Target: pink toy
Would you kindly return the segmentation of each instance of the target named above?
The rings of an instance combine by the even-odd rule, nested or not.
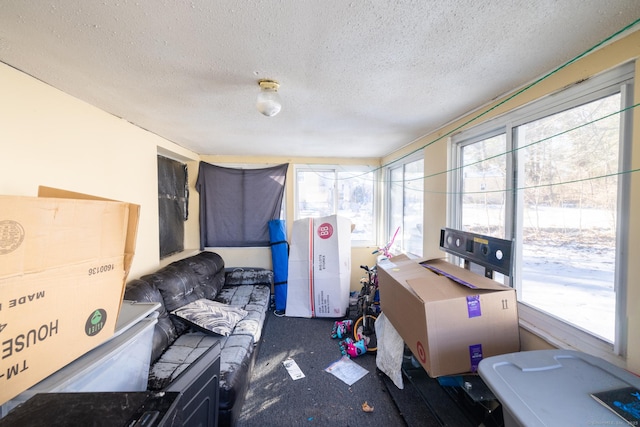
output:
[[[334,322],[331,337],[334,338],[340,338],[346,337],[348,333],[352,330],[353,321],[349,319],[346,320]]]
[[[393,256],[389,251],[394,242],[400,228],[401,227],[398,227],[395,232],[391,241],[387,243],[384,247],[380,248],[379,248],[373,252],[372,253],[372,254],[376,254],[380,253],[389,259]]]
[[[354,341],[350,338],[346,338],[345,340],[339,342],[339,344],[342,354],[347,356],[351,358],[354,358],[367,352],[367,347],[365,343],[364,338],[358,341]]]

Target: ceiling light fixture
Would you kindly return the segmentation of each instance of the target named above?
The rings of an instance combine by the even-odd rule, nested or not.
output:
[[[256,105],[259,112],[264,115],[270,117],[274,116],[280,112],[281,108],[281,104],[280,97],[278,93],[279,84],[277,81],[264,79],[258,81],[261,90],[258,96]]]

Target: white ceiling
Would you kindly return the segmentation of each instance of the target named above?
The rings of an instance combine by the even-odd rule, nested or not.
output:
[[[65,92],[198,153],[224,155],[377,157],[386,155],[499,96],[538,77],[590,48],[640,18],[640,0],[417,0],[413,1],[299,0],[182,0],[1,0],[0,5],[0,60]],[[254,106],[260,78],[278,79],[283,106],[279,115],[270,118],[260,115]]]

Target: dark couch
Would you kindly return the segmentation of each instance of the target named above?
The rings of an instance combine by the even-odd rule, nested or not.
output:
[[[255,268],[225,268],[223,259],[215,252],[202,252],[196,255],[172,263],[154,273],[129,282],[126,287],[124,299],[141,302],[157,302],[161,304],[158,320],[154,333],[148,388],[152,390],[179,391],[183,393],[183,417],[185,424],[222,425],[235,425],[242,407],[248,387],[250,376],[270,302],[274,273],[270,270]],[[169,312],[203,298],[242,308],[249,313],[235,327],[229,337],[202,332]],[[219,378],[217,374],[219,363]]]

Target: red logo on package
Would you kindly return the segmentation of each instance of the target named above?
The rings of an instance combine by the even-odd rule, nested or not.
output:
[[[323,223],[318,227],[317,232],[318,236],[323,239],[327,239],[331,237],[333,234],[333,226],[329,223]]]
[[[418,341],[417,344],[417,349],[418,355],[417,355],[419,359],[422,363],[426,363],[426,355],[424,347],[422,343],[423,342]]]

